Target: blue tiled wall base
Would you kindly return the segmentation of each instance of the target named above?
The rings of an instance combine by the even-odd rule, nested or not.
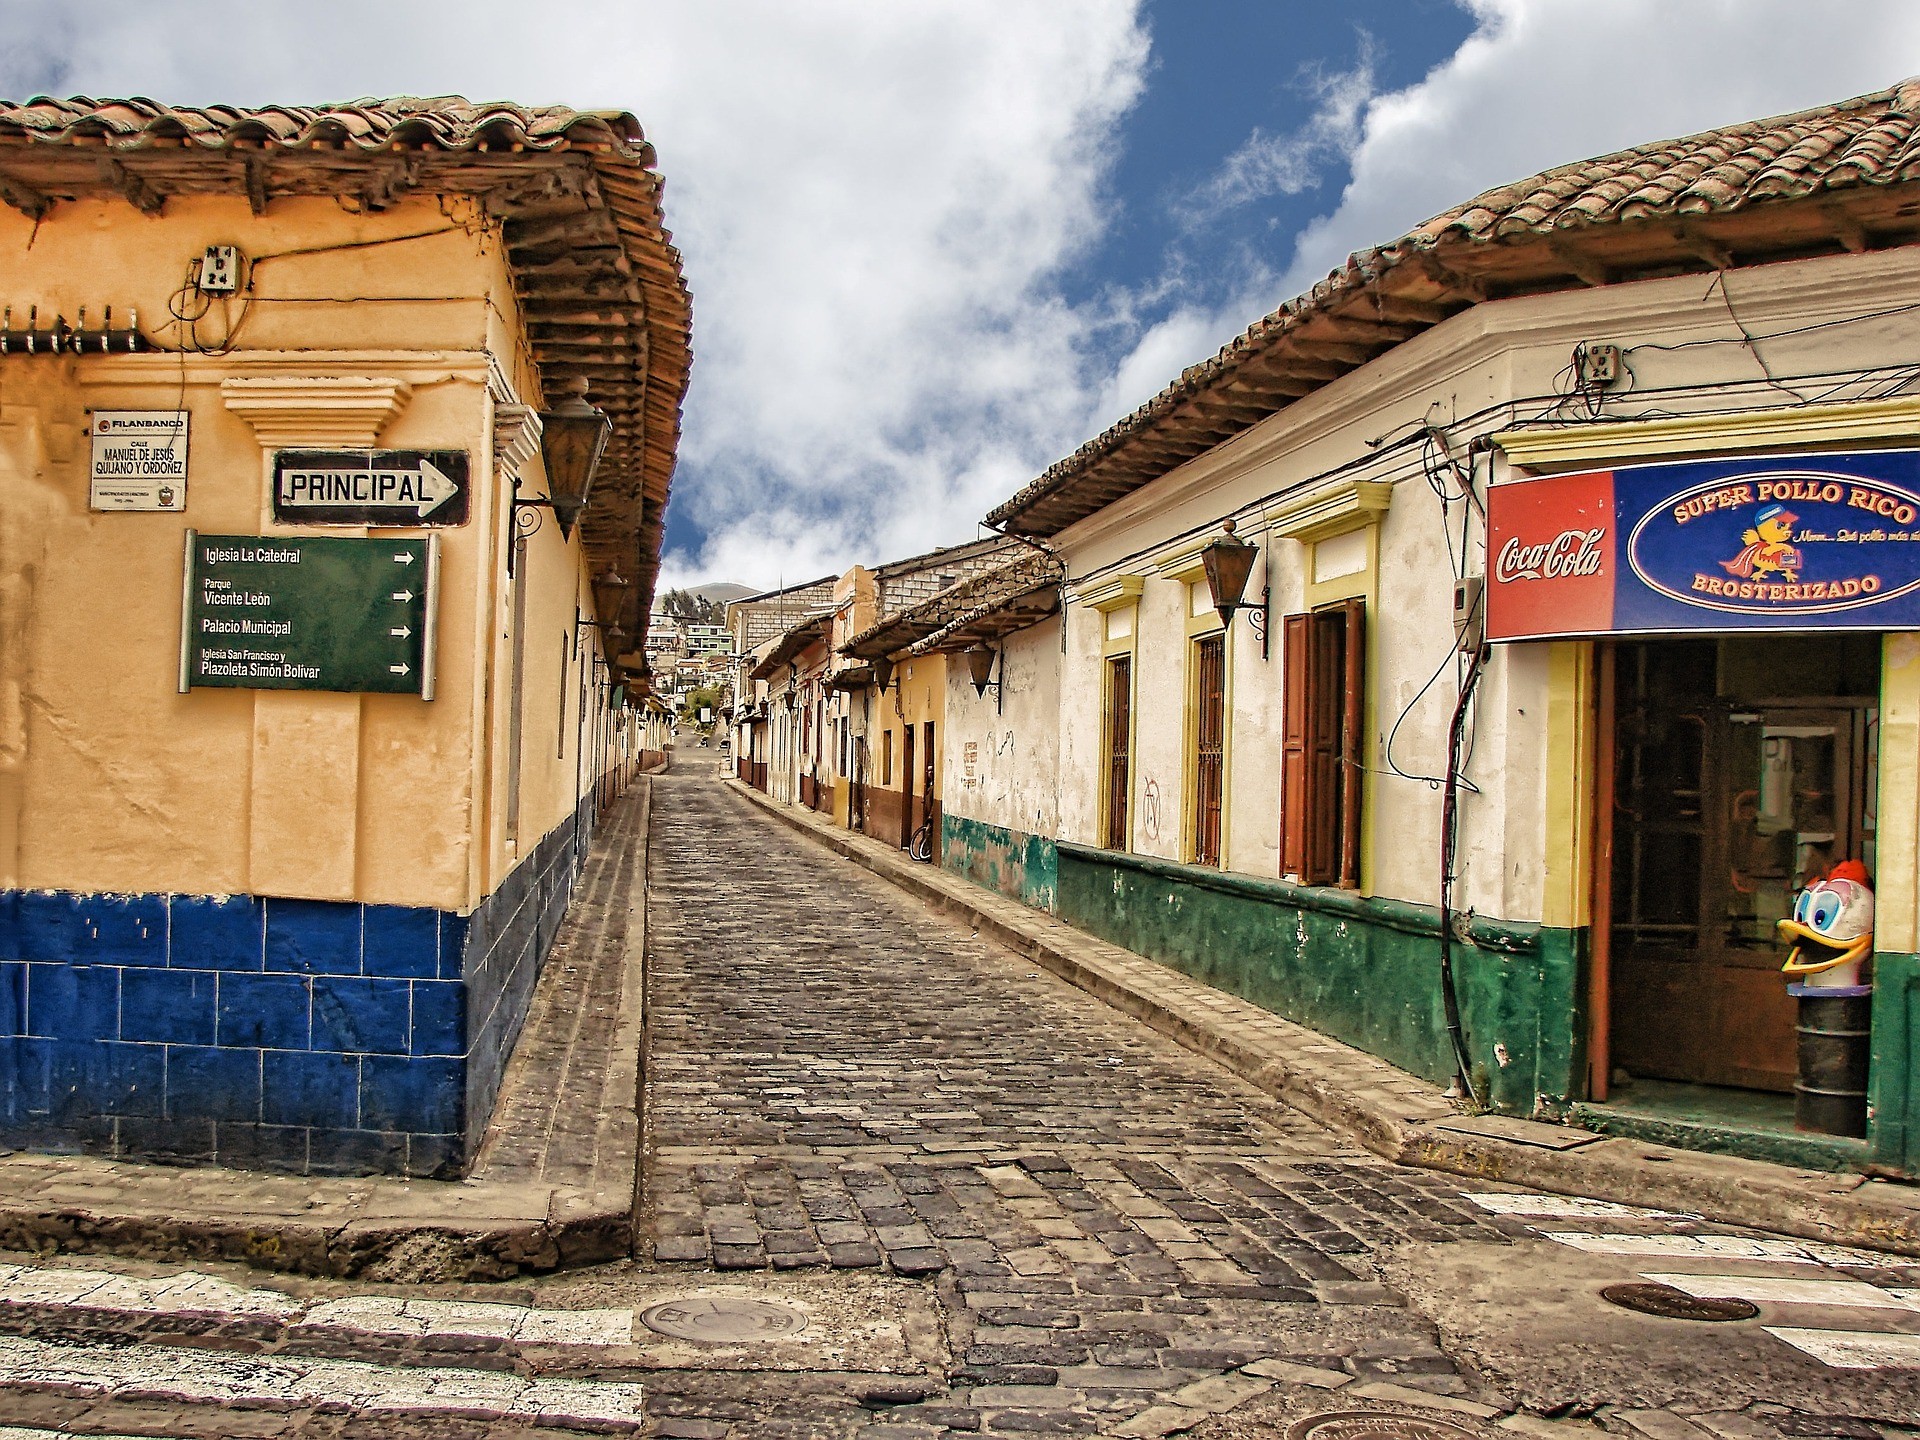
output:
[[[579,817],[553,831],[472,916],[430,909],[241,896],[95,895],[0,890],[0,1143],[22,1148],[322,1174],[457,1175],[469,1162],[487,1121],[505,1063],[567,902],[588,826]]]

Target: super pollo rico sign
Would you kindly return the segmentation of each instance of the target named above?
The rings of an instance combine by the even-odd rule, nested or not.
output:
[[[1670,462],[1521,480],[1489,491],[1486,615],[1488,640],[1687,631],[1920,628],[1920,451],[1902,450]]]

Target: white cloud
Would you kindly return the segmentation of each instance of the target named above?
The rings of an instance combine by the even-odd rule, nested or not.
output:
[[[1098,306],[1074,308],[1058,300],[1057,274],[1100,233],[1114,126],[1142,87],[1148,45],[1131,0],[880,0],[705,0],[692,4],[584,2],[538,12],[505,0],[397,4],[339,0],[324,7],[80,1],[62,6],[0,9],[0,95],[41,87],[102,95],[142,93],[181,103],[333,100],[363,94],[444,93],[633,110],[656,144],[695,299],[695,378],[675,499],[711,532],[708,555],[671,557],[668,576],[770,581],[966,539],[979,515],[1095,422],[1088,344],[1103,323]]]
[[[1367,108],[1349,182],[1335,211],[1303,232],[1284,289],[1290,294],[1305,289],[1355,250],[1384,242],[1489,188],[1578,159],[1758,117],[1797,110],[1888,87],[1920,68],[1920,6],[1904,0],[1612,0],[1463,0],[1479,24],[1459,50],[1412,87],[1374,99]]]
[[[705,554],[669,556],[667,579],[793,580],[967,538],[984,511],[1344,258],[1498,183],[1613,148],[1878,89],[1920,68],[1920,7],[1906,0],[1461,0],[1478,19],[1474,35],[1413,87],[1376,95],[1372,55],[1316,83],[1317,113],[1296,131],[1256,130],[1175,212],[1190,225],[1184,248],[1155,282],[1069,305],[1060,283],[1114,216],[1108,185],[1118,124],[1145,84],[1148,45],[1133,0],[644,0],[583,0],[542,11],[504,0],[334,0],[324,8],[219,0],[70,0],[60,5],[0,5],[0,93],[146,94],[186,103],[335,100],[365,94],[444,93],[633,110],[656,143],[695,298],[695,381],[674,504],[709,530]],[[1350,181],[1322,219],[1264,252],[1223,248],[1210,223],[1267,197],[1302,193],[1350,164]],[[1168,3],[1157,23],[1180,24],[1180,6]]]
[[[1359,59],[1351,70],[1333,74],[1310,70],[1303,79],[1318,103],[1308,123],[1284,135],[1271,135],[1258,126],[1181,208],[1182,217],[1190,226],[1203,223],[1240,206],[1277,195],[1295,195],[1318,186],[1329,162],[1343,162],[1359,141],[1361,117],[1375,92],[1375,45],[1363,31]]]
[[[1235,298],[1213,307],[1180,306],[1144,329],[1103,390],[1102,424],[1128,413],[1284,301],[1308,289],[1352,251],[1380,244],[1496,185],[1589,156],[1883,89],[1920,70],[1920,7],[1909,0],[1833,0],[1815,7],[1796,0],[1495,0],[1459,0],[1478,20],[1473,35],[1418,83],[1393,93],[1375,94],[1370,49],[1351,71],[1319,83],[1320,108],[1306,126],[1280,137],[1256,130],[1188,203],[1195,222],[1271,195],[1303,192],[1327,169],[1350,167],[1350,179],[1333,210],[1305,227],[1277,265],[1245,258]]]

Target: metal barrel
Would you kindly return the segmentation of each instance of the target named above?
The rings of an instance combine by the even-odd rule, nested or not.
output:
[[[1867,1131],[1867,1083],[1870,1054],[1871,997],[1864,995],[1820,996],[1801,994],[1797,1027],[1798,1075],[1795,1086],[1795,1126],[1803,1131],[1863,1138]]]

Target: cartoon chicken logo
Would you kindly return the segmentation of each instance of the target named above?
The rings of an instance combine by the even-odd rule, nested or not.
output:
[[[1743,549],[1733,560],[1720,562],[1729,575],[1744,579],[1754,579],[1777,575],[1790,584],[1796,582],[1802,565],[1801,552],[1791,542],[1792,526],[1799,517],[1780,504],[1764,506],[1758,513],[1753,526],[1742,533]]]
[[[1826,877],[1809,883],[1796,898],[1792,917],[1777,922],[1778,931],[1793,944],[1782,971],[1799,981],[1816,986],[1853,986],[1859,984],[1859,967],[1873,946],[1875,903],[1865,866],[1856,859],[1838,863]]]

